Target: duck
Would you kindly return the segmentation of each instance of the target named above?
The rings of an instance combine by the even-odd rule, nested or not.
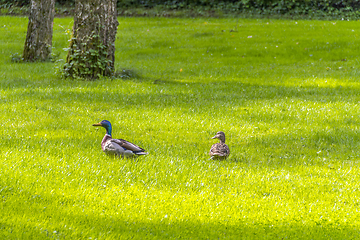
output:
[[[104,153],[112,157],[131,158],[143,155],[147,155],[148,153],[142,148],[130,142],[123,139],[113,139],[112,136],[112,126],[109,120],[103,120],[99,123],[96,123],[91,126],[98,127],[104,127],[106,131],[106,133],[103,139],[102,138],[101,146]]]
[[[213,144],[211,148],[209,153],[211,157],[211,159],[216,159],[223,160],[227,158],[230,154],[230,150],[228,146],[225,143],[225,133],[221,131],[220,131],[216,133],[216,135],[211,139],[219,139],[220,141],[220,142]]]

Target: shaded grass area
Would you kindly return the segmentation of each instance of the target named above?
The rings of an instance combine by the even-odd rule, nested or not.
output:
[[[76,238],[121,239],[136,238],[255,239],[356,239],[359,234],[359,129],[358,36],[357,22],[214,19],[174,19],[120,18],[116,57],[116,68],[133,70],[138,76],[132,79],[102,79],[98,81],[76,81],[59,79],[54,67],[62,63],[11,63],[11,53],[21,52],[26,34],[27,18],[0,17],[2,24],[0,31],[0,126],[0,167],[0,237],[6,239],[72,239]],[[114,137],[127,139],[145,148],[151,154],[136,160],[116,160],[107,158],[100,150],[100,142],[105,132],[90,125],[103,119],[112,121]],[[208,151],[214,142],[210,138],[220,129],[225,132],[231,152],[230,159],[221,162],[209,160]],[[66,53],[61,49],[67,47],[72,18],[55,19],[54,30],[54,51],[63,59]]]

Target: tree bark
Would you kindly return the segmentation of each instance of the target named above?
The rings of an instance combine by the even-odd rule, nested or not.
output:
[[[117,0],[77,0],[75,4],[75,11],[73,31],[73,35],[70,44],[66,62],[64,68],[65,77],[78,77],[95,79],[101,75],[106,76],[110,76],[114,73],[115,51],[115,42],[118,24],[116,5]]]
[[[53,26],[54,14],[55,0],[31,0],[31,9],[29,18],[27,34],[24,48],[23,57],[23,61],[44,61],[50,59],[51,55],[52,44]]]

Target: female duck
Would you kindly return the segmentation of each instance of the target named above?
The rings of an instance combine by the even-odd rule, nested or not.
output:
[[[211,159],[218,159],[222,160],[227,158],[229,156],[230,152],[229,148],[225,143],[225,136],[224,132],[220,131],[221,132],[217,132],[217,134],[211,139],[216,139],[216,138],[220,140],[220,142],[218,143],[213,144],[211,148],[209,153],[211,157]]]
[[[112,130],[111,124],[108,120],[104,120],[99,123],[94,124],[91,126],[100,126],[105,128],[106,129],[106,133],[101,143],[102,149],[107,155],[122,157],[128,157],[126,158],[136,157],[140,155],[144,155],[148,154],[145,150],[138,146],[132,143],[122,139],[113,139],[111,134]]]

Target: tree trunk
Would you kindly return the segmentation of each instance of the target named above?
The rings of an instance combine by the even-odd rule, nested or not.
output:
[[[23,61],[44,61],[50,59],[51,55],[52,42],[53,26],[54,14],[55,0],[31,0],[31,10],[29,18],[27,34],[24,48],[23,57]]]
[[[70,44],[69,50],[64,68],[65,77],[77,77],[95,79],[101,75],[106,76],[111,76],[114,72],[115,50],[115,42],[118,24],[117,17],[116,4],[117,0],[77,0],[75,4],[75,11],[73,31],[73,35]]]

